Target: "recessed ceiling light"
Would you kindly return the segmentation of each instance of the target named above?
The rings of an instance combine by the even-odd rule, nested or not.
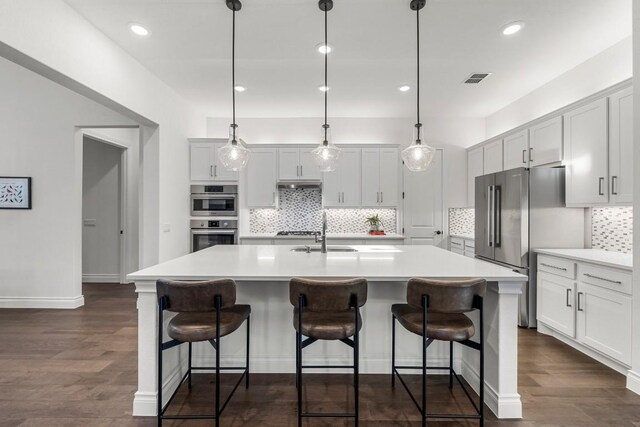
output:
[[[407,92],[411,90],[411,87],[408,85],[403,85],[398,88],[399,91],[403,92]]]
[[[130,23],[129,25],[129,29],[135,34],[141,36],[148,36],[151,32],[146,28],[140,24],[136,23]]]
[[[513,22],[506,25],[502,28],[502,34],[507,36],[515,34],[524,28],[525,24],[523,21],[515,21],[517,22]]]
[[[323,86],[319,86],[318,89],[323,92],[326,92],[332,89],[328,86],[321,85]]]
[[[333,51],[333,47],[330,45],[326,45],[323,43],[320,44],[316,46],[316,47],[319,53],[323,54],[327,54],[332,52]]]
[[[236,85],[234,88],[236,92],[242,92],[246,91],[246,87],[240,85]]]

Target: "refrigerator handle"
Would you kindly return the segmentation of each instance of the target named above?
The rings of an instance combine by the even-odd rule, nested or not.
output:
[[[494,228],[494,246],[499,247],[501,243],[501,186],[494,186],[494,219],[495,223]]]
[[[492,238],[493,234],[492,232],[493,224],[493,211],[492,213],[493,206],[493,202],[492,198],[493,192],[493,186],[488,186],[487,191],[487,243],[489,247],[493,246]]]

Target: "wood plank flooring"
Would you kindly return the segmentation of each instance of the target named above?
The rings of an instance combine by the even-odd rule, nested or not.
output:
[[[137,340],[135,294],[132,285],[111,285],[91,284],[84,287],[86,306],[76,310],[26,310],[0,309],[0,427],[103,427],[156,426],[155,418],[132,418],[131,413],[133,395],[136,389]],[[624,377],[552,338],[524,330],[520,334],[520,391],[524,405],[524,419],[519,421],[499,421],[489,414],[485,425],[522,427],[539,426],[587,427],[618,426],[640,427],[640,397],[626,390]],[[254,375],[249,391],[240,387],[223,415],[222,426],[280,427],[296,425],[296,395],[293,375]],[[362,375],[361,380],[361,427],[420,426],[417,411],[402,388],[391,389],[388,375]],[[307,376],[305,394],[312,410],[345,410],[352,400],[349,376]],[[210,411],[213,397],[212,376],[197,375],[191,395],[181,389],[171,412]],[[462,411],[471,409],[459,389],[450,394],[444,377],[430,377],[428,397],[432,411]],[[314,419],[304,424],[310,426],[346,426],[354,423],[341,420]],[[164,426],[212,426],[213,422],[166,422]],[[429,422],[431,426],[472,426],[478,423],[451,422]],[[228,374],[223,381],[230,385],[235,378]],[[411,384],[418,386],[417,378]]]

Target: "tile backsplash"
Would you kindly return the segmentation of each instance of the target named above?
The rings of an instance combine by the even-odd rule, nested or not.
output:
[[[591,243],[593,248],[601,249],[625,253],[632,253],[633,247],[633,207],[603,207],[603,208],[591,208]]]
[[[457,235],[474,234],[475,222],[475,210],[472,208],[450,208],[448,216],[449,232],[450,235]]]
[[[315,231],[321,229],[322,213],[322,194],[320,189],[279,189],[279,207],[275,209],[251,209],[249,215],[250,233],[269,233],[281,231]],[[328,233],[354,233],[367,232],[369,228],[365,222],[366,217],[378,214],[382,222],[384,230],[389,233],[395,233],[397,228],[396,223],[396,209],[327,209]]]

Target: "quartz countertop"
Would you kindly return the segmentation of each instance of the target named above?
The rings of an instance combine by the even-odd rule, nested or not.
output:
[[[379,240],[391,239],[393,240],[406,239],[406,236],[395,233],[388,233],[385,235],[371,235],[367,233],[327,233],[328,240],[362,240],[366,239]],[[276,235],[276,233],[252,233],[250,234],[240,235],[239,239],[290,239],[313,240],[315,236],[292,236]]]
[[[386,282],[406,281],[413,277],[424,277],[454,279],[481,277],[493,282],[524,282],[528,278],[504,267],[460,255],[432,246],[397,246],[380,244],[344,246],[354,248],[358,252],[331,252],[327,254],[296,252],[290,250],[297,246],[285,245],[218,245],[165,262],[128,275],[128,279],[134,281],[155,280],[160,277],[177,280],[200,280],[230,277],[240,281],[256,281],[260,282],[287,281],[296,276],[312,278],[341,278],[364,277],[371,281]]]
[[[623,269],[631,271],[633,268],[633,255],[599,249],[537,249],[536,253],[571,259],[579,261],[587,262],[615,268]]]

